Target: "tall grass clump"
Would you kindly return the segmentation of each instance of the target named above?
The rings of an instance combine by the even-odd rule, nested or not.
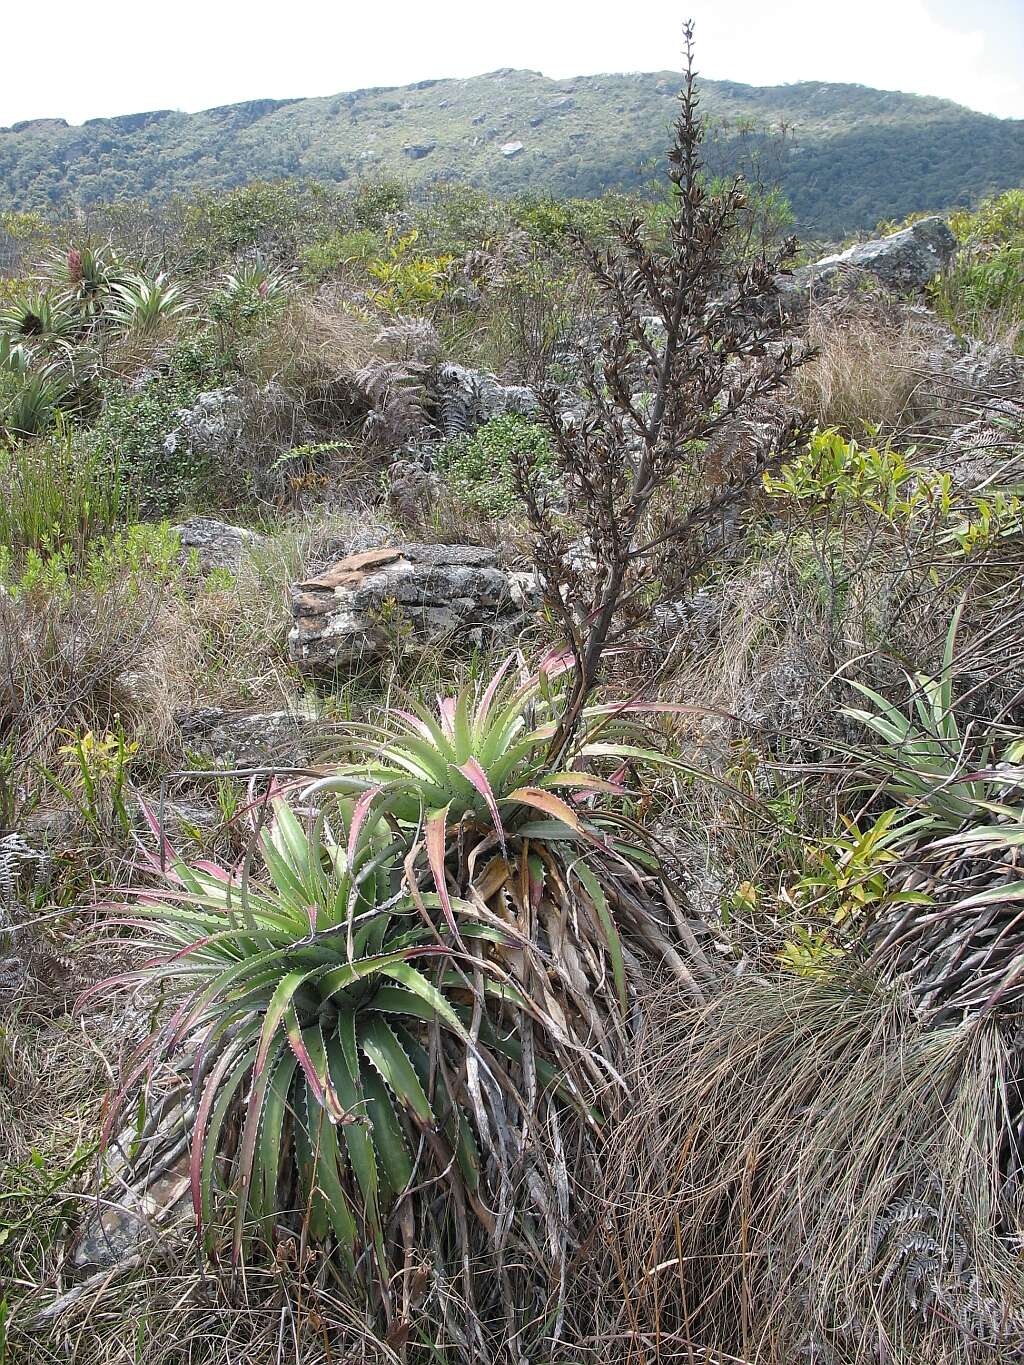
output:
[[[52,434],[15,443],[0,451],[0,555],[6,560],[0,578],[21,572],[29,555],[45,559],[56,554],[72,564],[83,563],[89,544],[111,532],[123,516],[125,496],[118,467],[106,459],[95,447],[75,441],[70,425],[58,418]]]

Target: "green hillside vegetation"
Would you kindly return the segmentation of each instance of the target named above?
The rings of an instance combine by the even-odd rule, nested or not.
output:
[[[648,181],[664,148],[680,76],[670,71],[551,80],[535,72],[504,70],[471,79],[426,81],[402,88],[363,90],[321,98],[253,101],[191,114],[164,111],[93,120],[74,128],[59,120],[39,120],[0,131],[0,202],[9,209],[56,208],[129,198],[159,198],[197,188],[226,189],[256,179],[302,178],[336,184],[396,173],[413,186],[456,178],[501,194],[527,189],[561,195],[594,196],[608,189],[634,189]],[[756,148],[772,146],[779,177],[803,233],[837,236],[887,218],[963,204],[1024,181],[1024,123],[987,117],[943,100],[820,82],[766,88],[706,80],[702,85],[705,112],[714,127],[708,159],[719,170],[735,164]]]

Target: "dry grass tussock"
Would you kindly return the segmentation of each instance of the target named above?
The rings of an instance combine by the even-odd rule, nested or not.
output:
[[[913,658],[926,667],[939,656],[959,581],[955,570],[948,582],[934,583],[927,554],[918,559],[853,532],[833,538],[827,532],[808,534],[796,525],[772,540],[770,555],[736,570],[719,584],[697,595],[698,614],[673,639],[661,667],[661,690],[667,700],[698,701],[712,712],[700,725],[712,748],[747,736],[768,755],[803,759],[820,754],[823,745],[845,733],[838,707],[849,702],[848,679],[858,678],[884,690],[903,679],[896,658]]]
[[[791,389],[798,406],[812,416],[821,427],[834,427],[855,438],[863,437],[866,422],[878,428],[879,439],[895,439],[908,431],[918,431],[936,406],[926,377],[929,341],[906,317],[883,327],[871,312],[853,312],[838,317],[831,311],[815,309],[808,322],[807,339],[817,352],[816,357],[796,372]]]
[[[55,749],[75,730],[109,731],[118,721],[145,741],[148,752],[158,755],[165,750],[171,726],[174,693],[167,677],[172,655],[159,624],[165,608],[160,586],[126,581],[99,592],[83,587],[39,598],[32,594],[16,599],[0,593],[0,738],[10,744],[21,764],[51,761]]]
[[[264,384],[276,380],[288,388],[311,395],[318,390],[327,391],[349,377],[373,356],[376,330],[370,322],[342,298],[322,290],[316,297],[296,292],[276,313],[243,359],[244,372],[255,382]]]
[[[615,1211],[609,1233],[620,1267],[623,1327],[641,1324],[665,1347],[635,1359],[687,1359],[685,1343],[707,1341],[743,1360],[786,1365],[800,1358],[850,1365],[882,1359],[897,1365],[961,1365],[1017,1359],[1024,1334],[1024,1291],[1019,1264],[1022,1213],[1018,1189],[1002,1180],[1012,1075],[1009,1022],[924,1031],[899,994],[854,978],[823,983],[787,977],[735,982],[702,1012],[675,999],[653,1000],[633,1077],[636,1100],[615,1138],[609,1189]]]

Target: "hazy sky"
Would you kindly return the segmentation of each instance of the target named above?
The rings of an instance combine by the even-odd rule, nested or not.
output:
[[[598,72],[678,68],[679,28],[684,14],[697,20],[698,66],[708,76],[765,85],[817,78],[943,96],[991,114],[1024,118],[1024,0],[518,0],[512,4],[483,0],[252,0],[93,0],[86,6],[78,0],[0,0],[0,40],[8,55],[0,84],[0,126],[31,117],[58,116],[71,120],[170,107],[188,111],[259,97],[326,95],[364,86],[401,84],[432,77],[475,75],[501,66],[526,67],[557,77]]]

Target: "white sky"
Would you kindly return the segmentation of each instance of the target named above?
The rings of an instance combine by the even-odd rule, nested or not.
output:
[[[6,57],[0,82],[0,127],[27,118],[58,116],[76,123],[91,117],[169,108],[191,111],[253,98],[324,95],[366,86],[402,84],[431,77],[475,75],[501,66],[527,67],[557,78],[603,71],[677,69],[681,19],[688,14],[697,22],[698,66],[707,76],[765,85],[804,80],[838,81],[943,96],[988,113],[1024,119],[1024,0],[514,0],[377,0],[90,0],[0,0],[0,48]]]

